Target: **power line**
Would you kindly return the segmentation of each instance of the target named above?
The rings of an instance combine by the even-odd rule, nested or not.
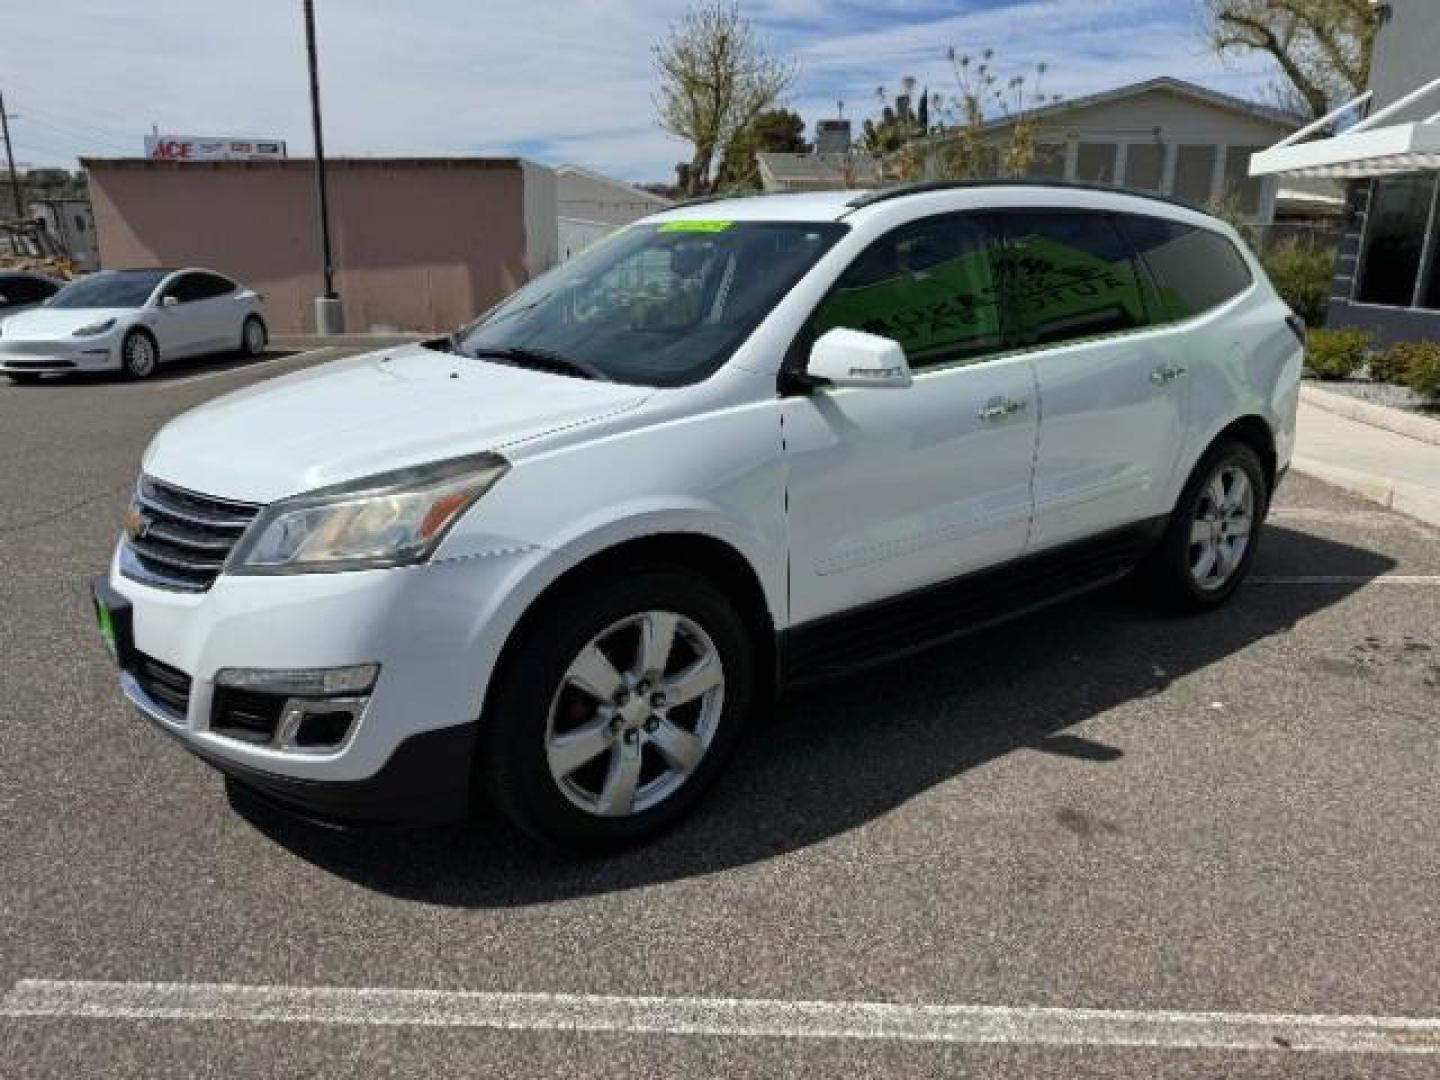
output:
[[[31,110],[19,117],[27,123],[34,124],[64,136],[72,138],[83,144],[96,145],[129,153],[133,149],[111,141],[90,136],[74,130],[70,130],[34,117]]]

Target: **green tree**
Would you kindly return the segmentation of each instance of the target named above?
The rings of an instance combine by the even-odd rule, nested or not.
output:
[[[737,5],[719,0],[708,0],[688,9],[679,24],[671,26],[666,39],[653,48],[653,59],[660,83],[655,100],[660,126],[692,144],[693,153],[685,174],[685,195],[713,193],[719,179],[715,161],[792,85],[796,71],[793,64],[773,57],[757,37],[751,24],[741,17]]]
[[[1318,119],[1339,104],[1364,92],[1367,85],[1379,15],[1371,0],[1206,0],[1207,32],[1210,46],[1222,56],[1262,53],[1272,58],[1286,79],[1281,99]]]
[[[719,170],[717,188],[724,190],[757,190],[761,184],[757,153],[807,153],[812,147],[804,138],[805,121],[798,113],[785,109],[769,109],[759,114],[726,148]]]

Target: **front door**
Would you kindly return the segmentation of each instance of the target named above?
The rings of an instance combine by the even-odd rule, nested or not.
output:
[[[788,468],[792,624],[799,624],[927,586],[1016,557],[1025,549],[1031,514],[1031,481],[1037,429],[1033,372],[1027,356],[1005,354],[994,262],[998,236],[993,220],[979,215],[947,215],[905,225],[875,243],[853,263],[817,310],[796,352],[803,358],[815,337],[838,326],[891,337],[903,346],[916,377],[907,389],[823,389],[782,399],[783,436]]]
[[[1182,334],[1150,324],[1154,296],[1143,270],[1111,215],[1091,211],[1013,211],[1006,216],[1010,322],[1015,339],[1027,347],[1037,376],[1042,419],[1035,473],[1035,517],[1029,548],[1038,551],[1133,524],[1165,512],[1175,464],[1186,433],[1188,377]]]
[[[201,350],[208,331],[208,321],[205,310],[206,305],[200,296],[199,279],[193,272],[175,278],[162,296],[161,305],[153,324],[163,360],[191,355]],[[175,303],[169,304],[167,297],[174,299]]]

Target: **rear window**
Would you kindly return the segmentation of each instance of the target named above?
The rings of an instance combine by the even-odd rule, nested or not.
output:
[[[1013,328],[1023,344],[1044,345],[1130,331],[1147,325],[1147,310],[1133,253],[1108,215],[1080,211],[1012,212],[1008,218],[1008,281]]]
[[[1248,265],[1233,243],[1218,233],[1169,220],[1131,215],[1118,215],[1117,221],[1153,276],[1159,292],[1157,322],[1171,322],[1196,316],[1219,306],[1247,289],[1254,282]]]

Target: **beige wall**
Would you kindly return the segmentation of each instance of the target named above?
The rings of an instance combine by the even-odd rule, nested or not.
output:
[[[344,301],[347,331],[358,332],[384,328],[415,330],[449,329],[471,319],[527,280],[527,256],[536,246],[527,242],[525,183],[520,162],[514,159],[354,160],[327,162],[336,286]],[[265,312],[273,333],[307,332],[313,329],[313,300],[322,289],[313,164],[306,159],[282,162],[189,164],[135,160],[86,160],[102,266],[205,266],[232,276],[266,295]]]

